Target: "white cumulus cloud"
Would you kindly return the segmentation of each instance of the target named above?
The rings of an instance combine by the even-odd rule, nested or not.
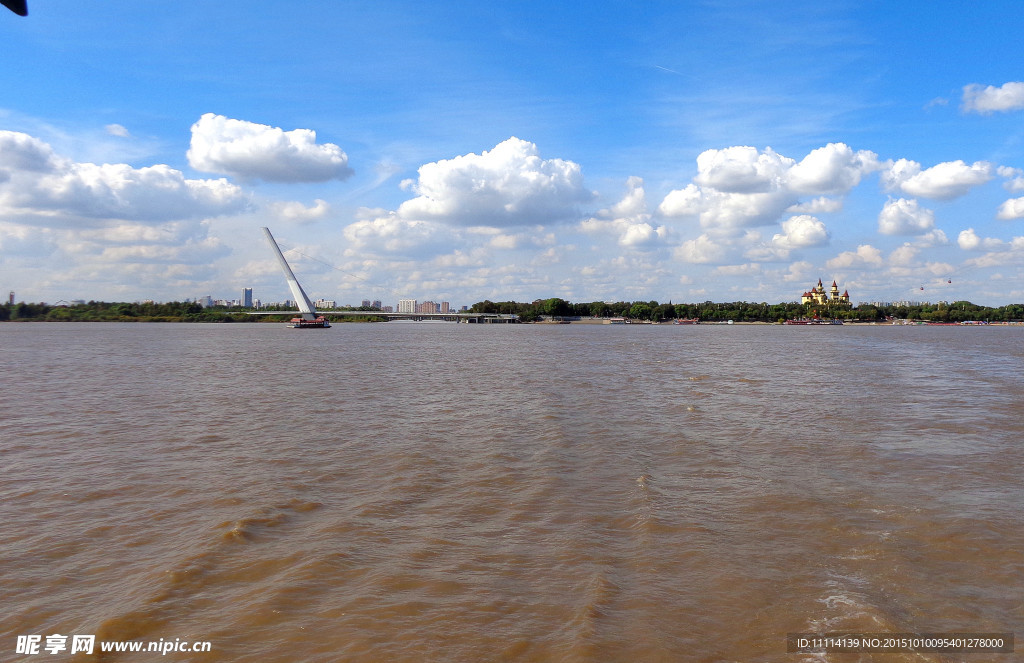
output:
[[[794,203],[796,196],[785,190],[778,190],[760,193],[732,193],[708,189],[703,191],[704,206],[699,218],[702,228],[732,232],[737,232],[741,229],[773,223]]]
[[[962,250],[969,251],[984,250],[991,251],[1000,249],[1004,245],[1003,241],[996,238],[983,238],[977,235],[973,228],[969,228],[960,232],[958,236],[957,243]]]
[[[880,250],[870,245],[859,245],[855,251],[848,251],[840,253],[837,257],[830,260],[825,264],[831,269],[864,266],[881,267],[884,262]]]
[[[674,252],[676,257],[684,262],[697,264],[714,263],[719,263],[725,260],[730,247],[728,243],[713,238],[706,232],[696,238],[684,241]]]
[[[32,136],[20,132],[8,131],[0,131],[0,169],[12,171],[49,172],[67,165],[68,161],[57,157],[50,145]]]
[[[627,248],[642,249],[653,247],[669,235],[666,227],[653,225],[647,209],[646,200],[642,179],[638,177],[630,177],[627,182],[627,192],[622,200],[607,210],[602,210],[594,217],[581,222],[579,228],[584,232],[592,234],[608,233],[617,235],[619,245]]]
[[[394,213],[383,210],[360,210],[364,214],[370,214],[372,218],[361,219],[345,227],[343,233],[347,244],[346,255],[359,255],[377,253],[384,253],[410,256],[440,252],[447,245],[449,240],[437,224],[424,221],[403,219]]]
[[[1016,168],[1004,166],[1000,166],[997,170],[998,175],[1007,179],[1003,185],[1006,190],[1014,193],[1024,191],[1024,170]]]
[[[843,201],[840,199],[830,198],[823,196],[811,200],[796,204],[786,209],[786,212],[799,214],[801,213],[808,214],[831,213],[837,212],[843,210]]]
[[[316,199],[313,205],[308,207],[301,203],[296,201],[274,202],[269,205],[269,210],[276,216],[292,222],[301,223],[309,223],[325,217],[330,211],[330,205],[325,201],[321,199]]]
[[[921,249],[906,242],[904,245],[895,249],[890,253],[889,260],[890,265],[897,267],[908,267],[914,264]]]
[[[791,264],[786,272],[783,276],[784,281],[789,282],[803,282],[809,279],[814,267],[812,263],[805,261],[798,261]]]
[[[931,247],[947,245],[949,242],[947,237],[942,229],[933,228],[917,237],[913,245],[920,247]]]
[[[498,227],[540,224],[568,220],[577,215],[576,206],[593,198],[593,193],[584,188],[581,167],[574,162],[558,159],[541,159],[536,144],[513,137],[478,155],[473,153],[420,166],[417,181],[406,180],[402,185],[415,193],[416,197],[401,204],[397,212],[402,218],[429,220],[459,225],[486,225]]]
[[[765,261],[777,261],[788,260],[792,250],[827,245],[830,235],[824,223],[811,215],[797,215],[781,223],[782,232],[774,234],[770,242],[766,243],[760,243],[743,254],[749,259]]]
[[[743,276],[748,277],[757,275],[762,273],[762,269],[760,265],[756,263],[746,263],[748,264],[728,265],[719,266],[714,269],[714,273],[729,276]]]
[[[773,235],[772,243],[780,248],[789,249],[812,247],[825,245],[829,242],[830,235],[824,223],[811,215],[799,215],[791,218],[781,224],[783,233]]]
[[[0,166],[8,175],[0,183],[0,212],[9,218],[29,223],[55,227],[93,224],[98,220],[129,220],[143,222],[160,222],[220,215],[239,211],[247,205],[241,190],[224,179],[210,180],[187,179],[180,171],[163,164],[140,168],[122,164],[79,163],[55,154],[49,145],[28,135],[14,132],[0,132]]]
[[[493,248],[511,250],[518,248],[523,238],[523,236],[519,234],[509,234],[501,233],[491,238],[489,245]]]
[[[1013,110],[1024,109],[1024,82],[1007,82],[1002,87],[986,86],[975,84],[964,85],[962,102],[964,111],[985,114],[996,112],[1005,112]]]
[[[884,206],[878,217],[878,227],[880,233],[888,235],[922,235],[934,229],[934,213],[929,209],[920,207],[916,200],[900,198],[898,199],[889,199]]]
[[[698,175],[693,179],[699,186],[712,188],[727,193],[762,193],[778,189],[783,176],[795,164],[794,160],[780,155],[768,148],[762,152],[751,146],[734,146],[721,149],[709,149],[697,156]]]
[[[855,152],[844,143],[831,143],[823,147],[813,150],[801,161],[790,169],[786,177],[788,188],[793,191],[810,194],[832,194],[845,193],[859,184],[864,175],[879,170],[881,166],[875,153],[864,150]]]
[[[1020,218],[1024,218],[1024,197],[1021,197],[1008,200],[1001,204],[997,211],[997,218],[1003,220],[1011,220]]]
[[[697,216],[702,210],[702,193],[699,187],[691,183],[682,189],[674,190],[667,194],[658,208],[658,213],[670,217]]]
[[[980,256],[965,261],[964,265],[973,268],[983,268],[1008,265],[1019,265],[1024,257],[1024,236],[1018,236],[1013,238],[1008,242],[1001,242],[997,245],[995,240],[983,240],[982,249],[989,249]],[[991,242],[990,246],[984,246],[985,241]]]
[[[348,166],[348,157],[340,147],[332,143],[317,144],[315,131],[308,129],[295,129],[287,132],[279,128],[206,113],[192,127],[191,143],[187,155],[191,166],[199,171],[227,174],[250,180],[260,180],[278,182],[321,182],[349,177],[353,172]]]
[[[800,161],[781,155],[767,147],[763,152],[749,146],[738,146],[704,151],[697,159],[698,173],[687,187],[669,192],[657,210],[663,216],[676,217],[699,215],[701,227],[709,230],[738,234],[743,229],[776,222],[786,211],[814,213],[841,210],[842,201],[823,197],[824,194],[843,195],[859,184],[863,177],[881,167],[876,154],[869,151],[854,151],[844,143],[831,143],[812,151]],[[817,199],[801,204],[800,198],[807,195],[819,195]]]
[[[966,194],[972,188],[990,181],[994,176],[994,165],[988,162],[979,161],[969,166],[961,160],[941,163],[923,171],[919,162],[901,159],[892,164],[882,175],[883,185],[890,191],[900,191],[908,195],[943,200],[949,200]]]

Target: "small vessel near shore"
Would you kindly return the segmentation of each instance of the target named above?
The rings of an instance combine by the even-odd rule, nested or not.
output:
[[[331,327],[330,322],[323,316],[321,315],[312,320],[307,320],[300,317],[292,318],[287,325],[289,328],[327,328]]]
[[[843,321],[840,319],[823,319],[819,317],[808,319],[790,319],[785,321],[784,324],[789,325],[844,325]]]

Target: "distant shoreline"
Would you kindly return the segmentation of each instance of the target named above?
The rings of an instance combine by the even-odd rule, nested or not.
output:
[[[215,320],[192,320],[159,318],[95,319],[88,320],[20,319],[0,321],[0,323],[24,324],[33,323],[102,323],[125,324],[186,324],[209,325],[236,324],[254,324],[283,325],[288,321],[266,319],[266,316],[246,316],[246,319]],[[716,327],[745,326],[791,326],[780,322],[758,321],[710,321],[695,323],[677,324],[673,321],[657,321],[630,320],[624,323],[612,324],[605,317],[562,321],[542,320],[520,322],[515,324],[547,326],[568,325],[607,326],[612,327],[627,326]],[[1024,326],[1024,321],[1010,321],[941,323],[915,319],[910,320],[876,321],[847,320],[841,325],[808,325],[819,327],[850,326],[874,326],[883,327],[892,326],[925,327],[952,326],[963,327]],[[400,322],[402,320],[364,319],[341,318],[332,320],[332,324],[350,323],[354,324]],[[466,324],[453,321],[435,321],[451,324]]]
[[[789,302],[776,304],[744,302],[661,303],[657,302],[570,302],[557,298],[524,302],[483,300],[457,312],[459,317],[468,314],[503,318],[504,322],[536,323],[549,324],[553,321],[577,324],[603,324],[609,319],[627,320],[634,324],[671,324],[678,320],[703,324],[779,324],[789,320],[812,319],[839,320],[846,324],[988,323],[1021,323],[1024,319],[1024,304],[1013,304],[995,308],[977,305],[966,301],[929,303],[911,302],[826,306]],[[288,322],[297,312],[275,310],[271,316],[256,310],[225,306],[204,307],[196,302],[90,302],[67,305],[8,303],[0,305],[0,321],[63,321],[252,323]],[[397,314],[376,309],[368,310],[359,307],[347,307],[318,312],[340,322],[382,321]]]

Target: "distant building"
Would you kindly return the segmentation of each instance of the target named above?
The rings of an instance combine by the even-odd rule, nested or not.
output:
[[[381,300],[374,300],[371,305],[372,308],[381,309],[382,305]]]
[[[14,291],[10,291],[9,296],[9,305],[13,306],[15,301],[15,293]]]
[[[332,300],[318,299],[315,303],[315,308],[320,309],[332,309],[336,308],[336,301]]]
[[[399,299],[397,307],[397,313],[417,313],[417,300],[413,299]]]
[[[243,288],[242,291],[241,305],[244,307],[251,308],[253,305],[253,288]]]
[[[850,297],[847,290],[840,294],[836,281],[833,282],[829,293],[826,293],[820,278],[816,286],[802,294],[801,304],[810,304],[830,306],[850,306]]]
[[[362,300],[361,305],[361,307],[366,308],[370,308],[371,304],[370,300]]]
[[[439,312],[439,306],[435,302],[431,301],[427,301],[416,306],[415,311],[416,313],[427,314],[435,314]]]

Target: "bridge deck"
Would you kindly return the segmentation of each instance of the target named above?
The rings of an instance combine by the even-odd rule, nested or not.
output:
[[[345,311],[317,310],[315,314],[327,317],[372,317],[385,318],[389,320],[431,320],[478,323],[513,323],[518,322],[518,316],[509,314],[456,312],[450,313],[403,313],[372,311]],[[251,315],[301,315],[300,311],[247,311],[243,313]]]

